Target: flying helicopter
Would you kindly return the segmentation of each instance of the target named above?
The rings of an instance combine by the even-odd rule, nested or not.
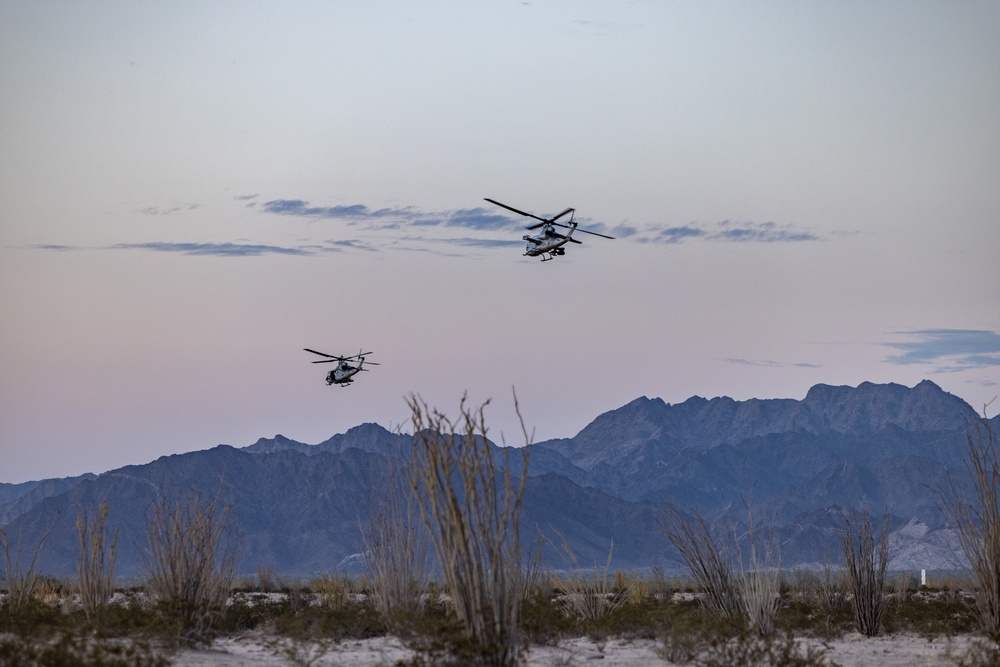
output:
[[[338,362],[338,365],[327,373],[326,382],[328,386],[335,384],[345,387],[352,383],[352,376],[363,370],[367,372],[368,368],[363,368],[366,356],[372,354],[372,352],[360,352],[356,355],[347,356],[347,357],[328,354],[307,348],[303,348],[305,351],[328,358],[321,360],[311,362],[314,363],[329,363]],[[347,362],[357,359],[359,364],[356,367]],[[380,365],[375,362],[367,362],[371,365]]]
[[[577,223],[572,219],[575,214],[575,208],[568,208],[552,218],[544,218],[517,209],[489,198],[484,200],[523,216],[533,218],[540,221],[525,228],[531,230],[542,228],[541,232],[533,236],[524,234],[523,240],[528,241],[524,256],[541,256],[543,262],[565,254],[564,244],[571,243],[579,244],[583,242],[571,236],[577,231],[608,239],[613,239],[613,237],[579,228]],[[565,228],[569,230],[565,235],[555,230],[556,226]],[[567,214],[571,215],[566,223],[556,221]]]

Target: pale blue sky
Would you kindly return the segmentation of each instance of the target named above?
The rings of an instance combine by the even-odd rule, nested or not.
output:
[[[486,418],[510,445],[523,442],[513,415],[512,386],[536,440],[572,436],[598,415],[644,394],[677,403],[689,397],[802,398],[811,385],[933,381],[980,409],[1000,391],[1000,4],[993,2],[366,2],[95,2],[0,2],[0,482],[104,470],[222,443],[241,446],[278,433],[312,444],[365,421],[405,428],[408,392],[450,411],[466,389],[475,403],[493,397]],[[582,225],[618,238],[589,237],[552,263],[523,257],[523,220],[482,200],[486,196],[541,215],[575,207]],[[380,365],[349,388],[328,387],[304,346],[341,355],[371,349]]]

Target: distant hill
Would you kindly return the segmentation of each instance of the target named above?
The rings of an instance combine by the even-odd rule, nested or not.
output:
[[[679,562],[659,527],[667,503],[698,510],[721,524],[745,521],[748,502],[757,517],[777,520],[782,527],[782,561],[787,565],[835,559],[841,512],[864,507],[894,516],[893,567],[930,569],[955,567],[959,561],[941,513],[939,491],[952,471],[963,480],[967,428],[979,418],[970,406],[927,380],[910,389],[896,384],[862,384],[857,387],[814,386],[803,400],[771,399],[691,398],[677,405],[643,397],[601,415],[574,437],[531,444],[523,528],[564,537],[582,565],[603,564],[613,541],[615,567],[677,566]],[[108,527],[120,529],[118,574],[140,576],[147,510],[157,498],[195,490],[207,497],[218,494],[230,503],[244,544],[241,571],[251,572],[264,565],[284,573],[308,575],[333,567],[361,550],[359,535],[372,497],[386,488],[391,460],[406,456],[412,437],[365,423],[313,446],[278,435],[239,449],[224,445],[83,477],[0,486],[0,525],[24,553],[49,530],[39,562],[43,572],[61,576],[72,573],[79,548],[74,521],[79,511],[109,500]],[[567,566],[548,548],[543,555],[555,567]]]

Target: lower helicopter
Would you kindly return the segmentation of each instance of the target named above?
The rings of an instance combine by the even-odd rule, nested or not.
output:
[[[303,347],[304,351],[328,358],[316,361],[311,363],[332,363],[337,362],[337,366],[326,374],[326,385],[338,385],[345,387],[353,383],[352,377],[361,371],[368,371],[364,366],[366,356],[373,352],[360,352],[356,355],[346,356],[332,355]],[[358,365],[354,366],[347,362],[358,360]],[[380,365],[375,362],[367,362],[371,365]]]
[[[571,236],[577,231],[608,239],[613,239],[613,237],[579,228],[573,218],[576,209],[568,208],[552,218],[544,218],[517,209],[489,198],[484,199],[489,202],[523,216],[533,218],[541,222],[525,227],[529,230],[542,228],[541,232],[533,236],[524,234],[523,240],[528,241],[524,256],[541,256],[543,262],[565,254],[564,245],[568,243],[579,244],[583,242]],[[569,213],[570,218],[566,223],[556,221]],[[555,227],[561,227],[569,230],[565,235],[557,231]]]

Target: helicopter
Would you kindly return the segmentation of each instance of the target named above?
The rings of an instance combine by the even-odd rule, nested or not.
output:
[[[302,350],[321,356],[328,358],[311,363],[329,363],[338,362],[338,365],[327,373],[326,382],[328,386],[335,384],[345,387],[352,383],[352,376],[363,370],[366,371],[369,369],[363,367],[365,362],[365,356],[373,353],[371,352],[360,352],[356,355],[348,356],[347,357],[332,355],[306,348]],[[356,367],[349,364],[348,362],[357,359],[359,362]],[[380,365],[375,362],[369,362],[369,365]]]
[[[532,257],[541,256],[543,262],[565,254],[564,245],[569,242],[579,244],[583,242],[572,237],[573,233],[577,231],[609,239],[615,239],[613,237],[579,228],[577,223],[573,219],[575,208],[568,208],[552,218],[543,218],[517,209],[489,198],[483,198],[487,201],[521,215],[541,221],[525,227],[529,230],[542,228],[541,232],[535,236],[524,235],[523,240],[528,241],[524,255]],[[560,218],[570,213],[570,218],[566,223],[556,222]],[[569,230],[565,235],[555,230],[556,226],[565,228]]]

